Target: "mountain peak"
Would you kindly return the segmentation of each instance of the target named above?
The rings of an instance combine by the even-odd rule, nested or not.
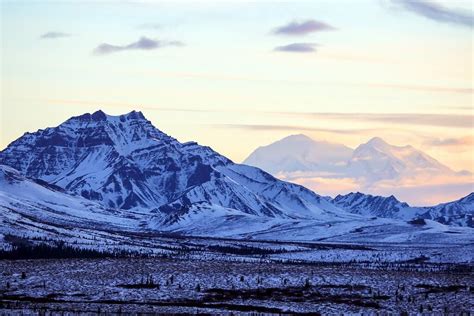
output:
[[[107,118],[107,116],[103,111],[99,110],[91,114],[90,113],[86,113],[79,116],[75,116],[70,119],[70,120],[89,121],[105,121]]]
[[[141,111],[136,111],[134,110],[126,114],[122,115],[120,115],[120,118],[126,119],[143,120],[147,120]]]
[[[373,138],[369,140],[366,144],[374,146],[391,146],[388,143],[381,138],[379,137],[373,137]]]
[[[295,135],[290,135],[280,140],[280,142],[314,142],[314,140],[308,136],[307,136],[303,134],[293,134]]]

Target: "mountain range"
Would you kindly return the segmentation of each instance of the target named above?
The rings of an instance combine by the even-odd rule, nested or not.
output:
[[[409,145],[405,146],[395,146],[389,144],[379,137],[375,137],[353,149],[341,144],[314,140],[304,135],[292,135],[275,142],[269,145],[257,148],[243,163],[258,167],[282,179],[302,184],[323,194],[335,195],[341,192],[360,191],[377,195],[396,195],[417,204],[426,204],[435,201],[446,201],[451,196],[446,188],[445,197],[439,188],[448,187],[454,184],[461,187],[457,189],[457,196],[462,196],[472,192],[474,185],[473,175],[466,171],[456,172],[427,154]],[[437,198],[433,196],[434,188],[426,189],[431,184],[436,185],[438,189]]]
[[[472,226],[473,196],[469,196],[462,200],[425,210],[415,209],[390,198],[377,197],[380,202],[374,202],[370,196],[364,195],[354,198],[347,196],[333,199],[319,195],[300,185],[279,180],[259,168],[235,163],[206,146],[191,142],[182,143],[154,127],[141,112],[133,112],[115,117],[98,111],[71,118],[58,126],[23,135],[0,152],[0,234],[31,235],[38,237],[75,238],[93,233],[112,242],[110,234],[137,232],[164,232],[188,235],[291,240],[359,240],[431,242],[463,242],[472,240],[472,228],[458,226]],[[328,164],[345,154],[346,149],[339,147],[340,153],[326,156]],[[410,222],[415,219],[426,219],[421,227]],[[408,211],[414,216],[405,216]]]
[[[455,201],[428,207],[412,207],[406,203],[398,200],[392,195],[388,197],[376,196],[357,192],[344,195],[338,195],[332,200],[334,204],[349,212],[366,216],[373,216],[385,218],[390,218],[406,220],[423,219],[430,219],[445,224],[450,225],[474,227],[474,192],[465,197]]]

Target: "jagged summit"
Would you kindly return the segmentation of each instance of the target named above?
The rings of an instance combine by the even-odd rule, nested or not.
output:
[[[138,119],[147,120],[141,111],[136,111],[134,110],[126,114],[119,115],[115,116],[106,114],[106,113],[101,110],[98,110],[92,113],[87,113],[77,116],[70,118],[69,120],[93,121],[104,121],[108,119],[113,119],[117,118],[121,120],[123,122],[127,120]]]
[[[403,210],[410,207],[407,203],[400,201],[392,195],[387,197],[370,195],[359,192],[351,193],[344,195],[337,195],[333,200],[334,203],[340,207],[348,210],[353,213],[368,216],[374,216],[390,218],[401,217],[397,214]]]

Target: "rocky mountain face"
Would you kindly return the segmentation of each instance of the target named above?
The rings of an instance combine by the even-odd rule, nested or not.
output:
[[[348,215],[320,196],[298,185],[281,181],[257,168],[236,164],[209,148],[193,142],[181,143],[157,129],[138,111],[114,117],[98,111],[92,114],[86,114],[71,118],[59,126],[23,135],[0,153],[0,164],[16,169],[22,176],[40,180],[61,188],[67,193],[100,203],[103,207],[157,214],[161,221],[174,222],[197,205],[209,207],[215,206],[238,210],[244,213],[269,217],[288,218],[313,218],[343,217]]]
[[[397,200],[394,196],[386,197],[369,195],[358,192],[354,193],[350,193],[346,195],[338,195],[333,200],[334,204],[353,213],[368,216],[372,216],[388,218],[400,218],[409,206],[408,204]]]
[[[424,207],[420,208],[422,213],[421,216],[422,218],[434,220],[443,224],[452,225],[474,227],[474,192],[466,196],[453,202],[443,203],[436,206],[430,207]]]

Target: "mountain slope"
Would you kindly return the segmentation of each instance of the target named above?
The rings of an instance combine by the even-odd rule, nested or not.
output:
[[[195,204],[234,209],[247,214],[275,218],[307,218],[323,220],[335,217],[353,218],[351,214],[342,211],[326,200],[301,186],[280,181],[257,168],[235,164],[211,149],[193,142],[182,143],[158,130],[139,112],[132,112],[126,115],[110,116],[100,111],[71,118],[59,126],[26,134],[15,141],[0,153],[0,163],[16,169],[23,175],[30,178],[37,178],[62,188],[67,192],[100,203],[103,207],[155,214],[162,223],[171,224],[192,209]]]
[[[458,200],[452,202],[444,203],[431,207],[424,207],[420,208],[422,213],[420,217],[428,219],[431,219],[444,224],[451,225],[474,227],[474,192]]]
[[[90,248],[105,249],[137,249],[159,247],[167,237],[166,233],[177,233],[185,235],[278,240],[308,240],[353,242],[358,241],[396,242],[461,243],[472,242],[472,232],[463,228],[454,228],[429,221],[422,227],[404,222],[388,219],[367,218],[354,215],[352,219],[334,218],[323,221],[314,219],[286,219],[249,214],[235,209],[226,208],[202,202],[192,204],[187,212],[178,215],[179,219],[170,223],[161,222],[160,214],[146,214],[142,212],[105,208],[99,203],[91,201],[79,196],[71,196],[56,186],[40,181],[26,178],[17,171],[9,167],[0,165],[0,246],[3,246],[2,236],[10,235],[36,239],[60,240]]]
[[[61,188],[48,184],[43,181],[27,179],[16,170],[0,164],[0,203],[1,233],[7,233],[44,236],[44,233],[55,235],[55,234],[68,235],[74,234],[74,230],[80,229],[93,230],[105,227],[109,229],[134,230],[138,228],[141,215],[116,209],[105,208],[100,204],[78,196],[69,195]]]

